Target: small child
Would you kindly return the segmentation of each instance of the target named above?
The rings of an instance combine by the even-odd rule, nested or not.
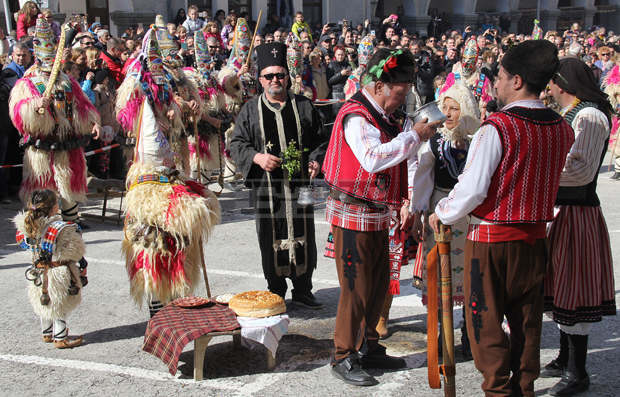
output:
[[[34,311],[40,318],[43,342],[53,343],[56,348],[72,348],[82,344],[82,336],[69,336],[66,321],[68,314],[77,307],[81,300],[81,288],[87,284],[86,271],[87,264],[84,259],[85,247],[79,227],[76,223],[63,221],[59,214],[58,198],[52,190],[35,190],[28,201],[27,210],[18,214],[13,220],[17,228],[16,240],[20,247],[31,252],[33,264],[26,272],[26,278],[29,282],[28,291],[29,300]]]

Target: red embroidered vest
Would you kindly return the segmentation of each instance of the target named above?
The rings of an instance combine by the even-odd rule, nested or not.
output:
[[[344,131],[344,121],[346,116],[354,114],[364,117],[375,127],[381,131],[380,139],[383,144],[393,139],[380,124],[388,124],[384,120],[380,123],[371,112],[371,106],[360,91],[343,105],[336,118],[323,166],[323,172],[325,176],[325,181],[334,189],[345,193],[356,198],[376,203],[396,205],[400,204],[403,198],[407,198],[407,173],[406,162],[376,173],[370,173],[365,170],[357,159],[346,141]],[[396,133],[400,132],[400,127],[395,124],[388,125]]]
[[[549,109],[535,109],[519,107],[513,108],[495,113],[482,124],[492,124],[497,130],[502,143],[502,157],[492,178],[486,199],[471,213],[477,217],[491,222],[504,223],[524,223],[547,222],[553,220],[553,209],[559,185],[560,174],[565,164],[567,154],[574,141],[574,133],[571,127],[561,116]]]

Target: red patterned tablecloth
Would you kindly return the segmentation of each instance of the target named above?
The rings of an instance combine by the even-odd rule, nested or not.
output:
[[[171,374],[176,374],[179,356],[188,343],[210,332],[223,331],[230,331],[240,328],[234,312],[224,305],[217,304],[196,308],[183,308],[170,304],[161,310],[149,321],[146,331],[142,349],[161,359],[168,367]]]

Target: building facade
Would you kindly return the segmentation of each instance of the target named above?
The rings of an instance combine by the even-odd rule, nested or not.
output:
[[[620,31],[620,0],[345,0],[167,0],[163,1],[141,0],[35,0],[42,5],[50,9],[61,19],[76,13],[88,14],[91,20],[97,20],[109,26],[112,34],[117,35],[129,26],[141,23],[147,26],[154,22],[155,15],[162,14],[171,22],[181,7],[186,10],[189,5],[197,5],[201,11],[209,10],[213,16],[218,9],[247,12],[253,20],[257,19],[259,10],[263,10],[262,27],[276,14],[283,23],[291,24],[295,11],[303,11],[307,21],[313,25],[335,22],[345,19],[351,21],[354,25],[368,19],[378,22],[382,17],[394,13],[401,16],[401,25],[425,35],[432,20],[441,21],[442,25],[460,29],[468,25],[479,25],[500,19],[504,27],[512,32],[531,33],[533,20],[539,8],[543,30],[565,29],[573,22],[579,22],[584,26],[601,25],[615,31]],[[10,0],[9,6],[14,13],[19,7],[18,0]]]

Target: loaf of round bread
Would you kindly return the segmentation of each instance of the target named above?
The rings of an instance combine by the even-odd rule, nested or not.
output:
[[[260,318],[272,316],[286,312],[286,306],[283,298],[276,294],[266,291],[248,291],[236,295],[231,298],[229,302],[229,308],[235,312],[239,316]]]

